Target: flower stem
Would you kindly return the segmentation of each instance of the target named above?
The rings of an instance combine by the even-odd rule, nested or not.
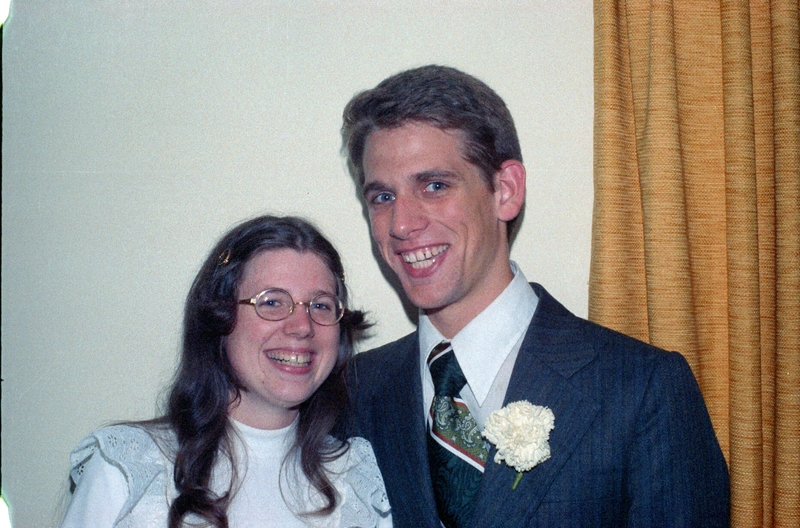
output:
[[[523,473],[521,472],[517,472],[516,475],[516,477],[512,485],[512,490],[515,490],[523,475]]]

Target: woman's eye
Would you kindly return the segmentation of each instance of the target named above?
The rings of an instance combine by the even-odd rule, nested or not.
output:
[[[311,309],[317,311],[329,311],[333,310],[333,306],[330,304],[323,302],[316,302],[311,304]]]

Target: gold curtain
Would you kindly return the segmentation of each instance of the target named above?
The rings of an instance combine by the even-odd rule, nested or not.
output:
[[[683,352],[697,377],[731,473],[731,526],[800,526],[800,18],[797,0],[670,0],[595,0],[595,120],[594,161],[595,185],[589,315],[592,320],[667,349]]]

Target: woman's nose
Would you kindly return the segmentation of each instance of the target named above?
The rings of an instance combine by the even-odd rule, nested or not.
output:
[[[314,323],[311,318],[309,313],[307,304],[303,303],[295,303],[293,311],[284,321],[284,332],[289,335],[293,335],[300,338],[313,337],[314,333]]]

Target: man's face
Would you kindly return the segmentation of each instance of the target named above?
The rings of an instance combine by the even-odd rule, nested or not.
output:
[[[368,206],[372,233],[383,258],[397,275],[409,299],[428,314],[434,324],[448,337],[446,330],[455,333],[487,306],[505,287],[511,279],[506,234],[506,222],[502,220],[500,190],[492,192],[477,167],[464,159],[461,149],[461,133],[418,123],[408,123],[400,127],[374,131],[367,139],[363,158],[365,198]]]

